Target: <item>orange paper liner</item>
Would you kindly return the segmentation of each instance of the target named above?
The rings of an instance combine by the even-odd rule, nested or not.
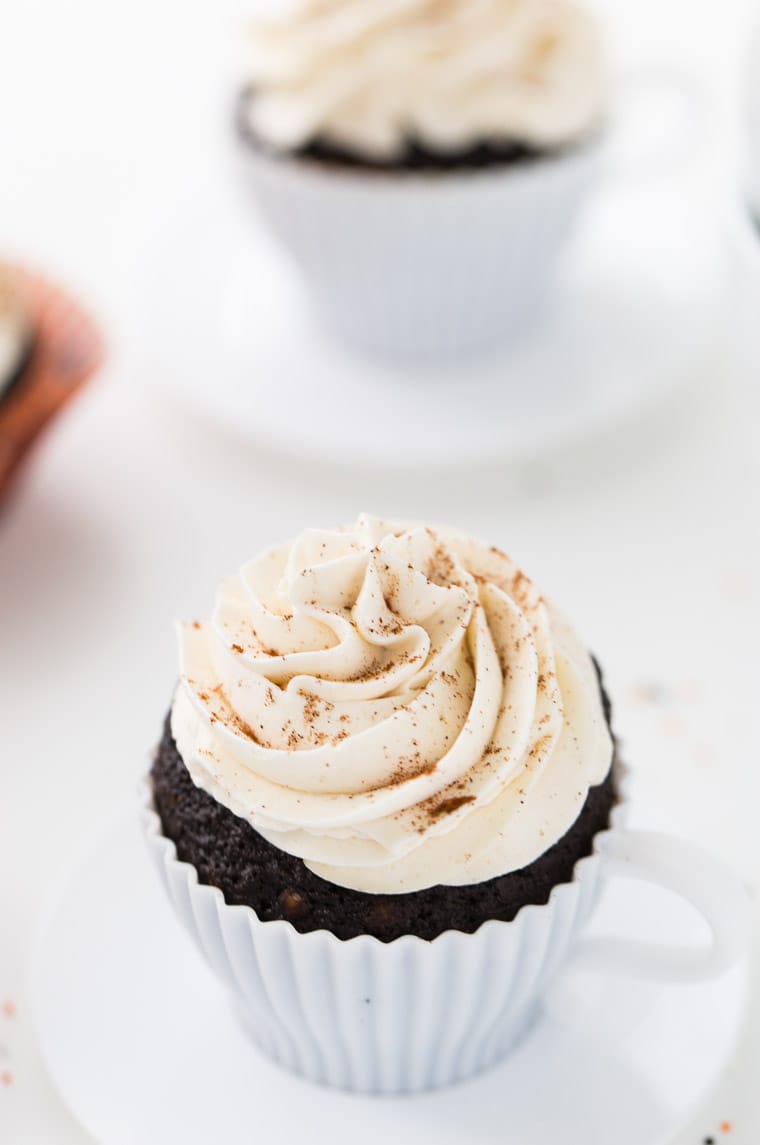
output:
[[[101,365],[103,358],[103,342],[99,331],[94,323],[65,292],[38,275],[21,267],[12,266],[7,268],[18,283],[25,299],[31,321],[32,347],[30,357],[20,377],[6,396],[0,398],[0,497],[6,492],[21,463],[45,426]]]

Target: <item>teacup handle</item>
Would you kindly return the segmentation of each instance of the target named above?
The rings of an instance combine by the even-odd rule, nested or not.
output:
[[[630,69],[619,76],[613,96],[616,122],[606,145],[607,172],[614,178],[640,180],[671,173],[688,162],[699,150],[706,137],[709,118],[709,97],[699,77],[665,67],[652,65]]]
[[[596,970],[668,982],[693,982],[717,976],[732,965],[747,949],[750,927],[750,900],[748,892],[736,876],[713,856],[698,846],[665,834],[633,830],[622,830],[605,835],[599,842],[606,874],[639,880],[673,891],[697,910],[710,928],[711,936],[707,943],[694,946],[670,945],[606,937],[581,939],[571,957],[572,968]]]

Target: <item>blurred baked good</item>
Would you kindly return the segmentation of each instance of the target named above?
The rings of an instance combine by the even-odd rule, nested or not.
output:
[[[19,278],[9,267],[0,264],[0,401],[12,388],[21,375],[28,361],[33,340],[31,319]]]
[[[0,496],[5,494],[20,465],[43,430],[66,403],[93,374],[102,361],[102,340],[96,325],[63,291],[40,276],[16,265],[0,263]]]

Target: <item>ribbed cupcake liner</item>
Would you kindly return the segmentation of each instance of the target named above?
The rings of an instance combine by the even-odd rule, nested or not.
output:
[[[301,934],[286,921],[261,922],[250,907],[227,904],[220,890],[200,883],[194,866],[178,860],[174,843],[164,836],[147,781],[141,792],[141,814],[149,849],[177,914],[213,969],[232,992],[239,1016],[260,1048],[284,1067],[315,1082],[359,1092],[386,1094],[410,1093],[450,1085],[481,1072],[505,1056],[529,1029],[536,1015],[541,994],[567,956],[598,898],[604,865],[601,842],[621,825],[624,804],[614,810],[612,830],[597,835],[594,853],[576,864],[573,882],[556,886],[545,905],[523,907],[512,922],[488,921],[474,935],[449,930],[430,942],[408,935],[386,944],[368,935],[342,940],[323,930]]]
[[[599,142],[561,154],[486,170],[420,173],[367,171],[332,168],[313,161],[267,155],[249,143],[242,144],[244,178],[264,219],[297,266],[316,310],[324,324],[350,343],[391,355],[433,357],[509,341],[533,322],[551,291],[558,259],[584,200],[602,165],[602,146]]]

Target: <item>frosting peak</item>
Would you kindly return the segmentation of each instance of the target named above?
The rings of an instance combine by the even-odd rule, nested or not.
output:
[[[599,30],[591,14],[569,0],[360,0],[295,0],[280,5],[264,4],[252,31],[248,67],[255,96],[248,107],[253,133],[276,150],[295,150],[319,138],[372,158],[394,158],[414,139],[444,153],[488,141],[521,143],[542,148],[560,146],[583,136],[599,121],[604,97],[604,69]]]
[[[399,526],[363,515],[351,530],[305,532],[291,544],[266,551],[221,585],[211,622],[180,625],[181,680],[172,709],[172,731],[193,780],[281,849],[301,857],[312,870],[334,883],[372,892],[411,891],[432,885],[474,883],[528,865],[567,831],[580,811],[590,785],[601,782],[609,769],[612,749],[593,663],[573,633],[507,555],[451,531]]]

